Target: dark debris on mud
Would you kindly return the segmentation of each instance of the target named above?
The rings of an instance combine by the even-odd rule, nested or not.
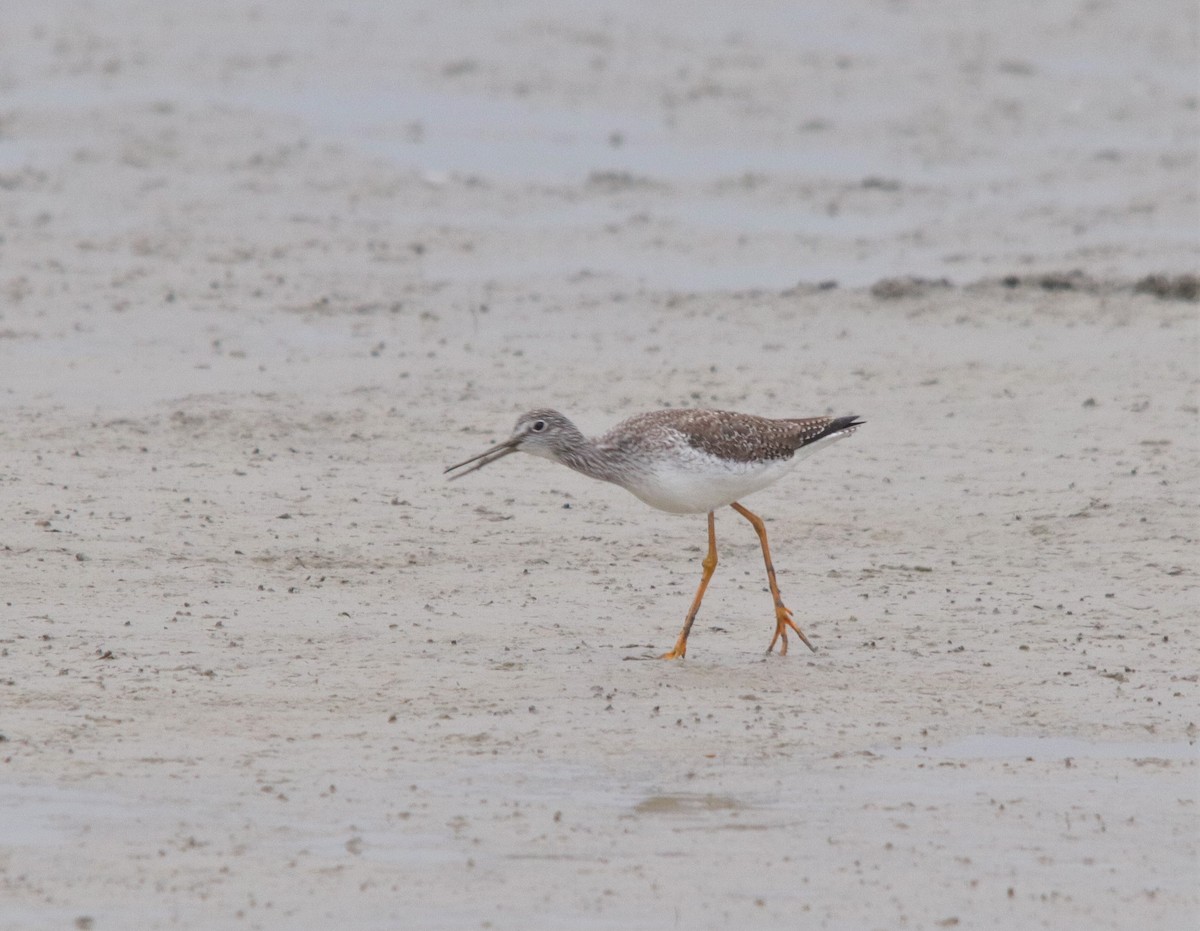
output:
[[[991,279],[986,279],[964,286],[971,289],[987,289],[999,286],[1005,289],[1034,289],[1050,292],[1060,291],[1093,294],[1109,294],[1128,293],[1152,295],[1161,299],[1194,302],[1200,301],[1200,275],[1189,273],[1173,275],[1167,274],[1150,274],[1135,280],[1107,279],[1097,278],[1080,270],[1071,270],[1019,275],[1013,274]],[[929,279],[911,276],[883,278],[870,287],[870,294],[880,300],[893,300],[926,296],[933,292],[955,287],[947,278]]]

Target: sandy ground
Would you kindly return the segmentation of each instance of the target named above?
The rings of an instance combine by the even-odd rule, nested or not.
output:
[[[1200,490],[1195,271],[1199,263],[1195,3],[863,4],[451,4],[116,1],[6,5],[0,66],[0,928],[1192,928],[1200,912],[1196,548]],[[858,412],[868,425],[747,503],[767,517],[783,593],[819,651],[764,656],[773,622],[755,535],[731,510],[717,516],[722,559],[683,663],[634,661],[671,646],[699,576],[705,521],[653,512],[624,492],[528,456],[449,485],[440,470],[504,437],[519,411],[544,404],[562,408],[590,433],[657,406],[714,406],[780,416]]]

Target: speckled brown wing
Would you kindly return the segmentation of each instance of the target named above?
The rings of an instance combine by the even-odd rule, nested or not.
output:
[[[656,413],[657,425],[682,436],[690,446],[702,452],[728,461],[741,462],[766,461],[789,458],[797,447],[797,428],[793,423],[783,420],[774,420],[741,413],[715,410],[669,410]]]
[[[603,445],[625,448],[631,445],[648,448],[672,446],[681,437],[693,448],[710,455],[734,462],[762,462],[790,458],[795,451],[833,433],[852,428],[860,422],[854,417],[820,417],[797,419],[771,419],[737,412],[703,409],[668,409],[637,415],[619,425],[599,440]]]
[[[730,461],[743,462],[766,461],[789,458],[799,449],[835,433],[850,430],[860,422],[855,416],[772,419],[728,411],[698,410],[673,412],[678,415],[671,419],[670,426],[684,435],[692,446],[707,453]]]

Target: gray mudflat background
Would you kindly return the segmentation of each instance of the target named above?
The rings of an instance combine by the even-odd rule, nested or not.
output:
[[[1197,920],[1197,727],[1198,325],[1196,19],[1195,3],[865,4],[400,4],[202,3],[9,4],[0,47],[0,928],[923,928],[1186,929]],[[721,560],[683,663],[641,660],[670,648],[699,578],[705,520],[653,512],[625,492],[532,457],[514,457],[451,485],[440,470],[505,437],[519,411],[557,406],[589,433],[658,406],[712,406],[775,416],[859,413],[868,424],[746,504],[766,517],[783,594],[819,651],[764,655],[774,621],[755,534],[732,510],[717,515]]]

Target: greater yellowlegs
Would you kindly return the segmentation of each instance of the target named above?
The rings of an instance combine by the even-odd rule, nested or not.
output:
[[[763,521],[739,503],[738,499],[775,483],[802,458],[824,446],[851,435],[863,421],[854,416],[771,419],[729,411],[670,409],[641,414],[625,420],[601,436],[589,440],[567,417],[552,409],[537,409],[521,415],[507,440],[470,459],[445,469],[446,474],[470,466],[450,478],[460,477],[515,452],[525,452],[556,461],[593,478],[617,484],[655,508],[674,513],[706,513],[708,517],[708,552],[703,561],[702,579],[674,648],[661,658],[672,659],[685,657],[688,636],[717,563],[714,510],[729,505],[752,524],[760,541],[776,615],[776,628],[767,653],[780,641],[782,655],[787,653],[789,627],[811,650],[816,651],[781,600]]]

